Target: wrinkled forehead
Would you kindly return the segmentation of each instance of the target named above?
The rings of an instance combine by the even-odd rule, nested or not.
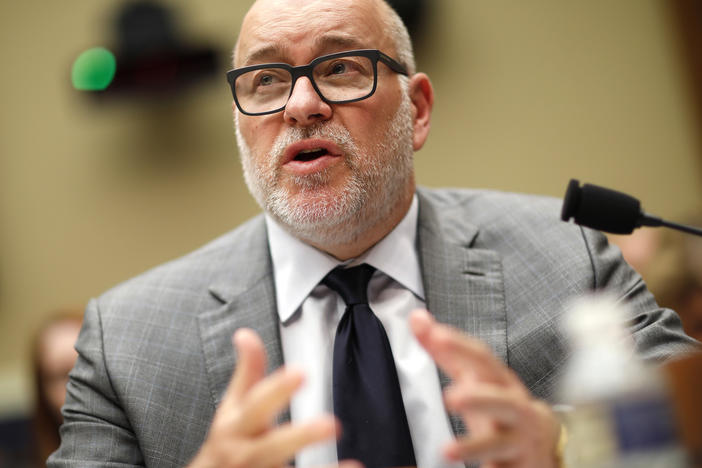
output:
[[[342,50],[361,48],[377,48],[387,53],[394,54],[391,42],[384,28],[380,10],[376,0],[258,0],[252,7],[244,19],[235,53],[236,67],[265,62],[278,61],[294,64],[306,63],[317,56]]]

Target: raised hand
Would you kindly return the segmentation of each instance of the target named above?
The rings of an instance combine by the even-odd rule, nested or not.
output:
[[[234,334],[233,341],[239,357],[236,369],[220,405],[216,412],[207,437],[200,450],[189,466],[191,468],[220,467],[245,468],[256,467],[277,467],[286,465],[298,451],[310,444],[336,437],[338,424],[332,415],[325,415],[305,423],[274,426],[275,416],[288,405],[293,395],[300,387],[304,380],[303,373],[297,369],[281,368],[265,378],[266,358],[264,346],[256,333],[248,329],[240,329]],[[357,463],[344,463],[345,468],[357,468]]]
[[[554,414],[545,402],[533,398],[514,372],[492,354],[485,344],[451,327],[436,322],[428,312],[418,309],[409,317],[412,330],[420,343],[453,381],[444,393],[445,404],[450,411],[460,415],[468,427],[468,434],[453,441],[445,447],[444,455],[451,460],[480,461],[483,468],[512,467],[517,468],[546,468],[557,466],[555,452],[560,426]]]

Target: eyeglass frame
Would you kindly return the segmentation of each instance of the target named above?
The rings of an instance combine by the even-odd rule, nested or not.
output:
[[[234,100],[239,111],[246,115],[253,116],[267,115],[279,112],[285,109],[298,79],[303,76],[308,78],[319,97],[326,103],[333,104],[357,102],[368,98],[376,92],[378,78],[377,65],[378,61],[383,63],[394,72],[402,75],[409,76],[407,68],[389,56],[377,49],[358,49],[330,54],[321,56],[314,59],[306,65],[294,66],[284,63],[265,63],[233,69],[226,72],[226,77],[231,89]],[[365,57],[371,60],[374,78],[372,88],[369,93],[361,97],[345,100],[328,100],[319,89],[316,83],[312,73],[315,66],[322,62],[332,59],[347,56],[358,56]],[[236,95],[235,86],[236,79],[243,74],[259,69],[280,68],[287,70],[290,74],[292,79],[289,94],[283,106],[270,111],[254,113],[245,111],[240,104]]]

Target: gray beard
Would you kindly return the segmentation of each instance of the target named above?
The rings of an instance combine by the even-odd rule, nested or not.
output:
[[[385,138],[369,150],[373,156],[364,158],[347,129],[341,125],[323,122],[304,128],[291,127],[277,138],[263,163],[256,164],[250,148],[240,132],[237,114],[235,127],[245,181],[250,192],[259,205],[291,234],[307,242],[322,245],[341,245],[353,243],[367,231],[390,216],[392,210],[405,198],[408,188],[413,182],[413,124],[411,114],[411,102],[406,91],[398,109],[389,124]],[[292,195],[280,183],[280,163],[285,147],[304,138],[321,138],[334,141],[344,152],[344,162],[350,170],[350,175],[343,187],[333,192],[327,187],[330,177],[329,171],[324,170],[310,175],[294,176],[289,179],[298,189],[298,193]]]

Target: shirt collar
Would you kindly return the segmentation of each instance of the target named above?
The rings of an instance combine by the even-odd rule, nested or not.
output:
[[[386,274],[424,300],[424,292],[416,244],[418,209],[418,196],[414,195],[410,208],[398,225],[378,243],[358,258],[348,262],[341,262],[333,257],[303,242],[289,233],[268,215],[265,216],[268,233],[268,239],[273,267],[277,309],[281,322],[286,323],[321,280],[336,266],[347,263],[354,264],[367,263]]]

